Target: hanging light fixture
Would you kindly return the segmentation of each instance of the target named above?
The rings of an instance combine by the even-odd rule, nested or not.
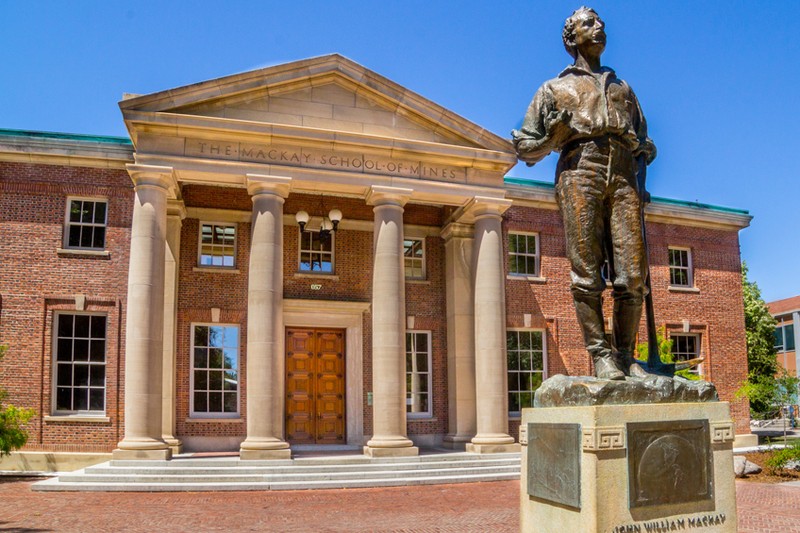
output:
[[[327,216],[324,216],[320,224],[320,238],[324,240],[330,237],[331,233],[335,233],[343,217],[341,210],[335,208],[330,210]],[[301,210],[296,213],[295,218],[302,234],[303,233],[311,218],[306,210]]]

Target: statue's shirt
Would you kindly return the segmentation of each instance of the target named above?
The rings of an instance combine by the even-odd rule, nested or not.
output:
[[[625,81],[618,79],[612,69],[603,67],[600,73],[594,73],[575,66],[569,66],[556,78],[548,81],[537,91],[528,109],[521,130],[512,132],[514,143],[520,159],[530,164],[536,163],[553,151],[560,151],[566,146],[585,139],[613,137],[620,141],[635,154],[645,154],[649,163],[655,156],[655,146],[647,136],[646,122],[635,94]]]

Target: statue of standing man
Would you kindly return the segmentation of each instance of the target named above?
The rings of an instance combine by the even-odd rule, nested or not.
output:
[[[556,199],[564,222],[567,255],[571,263],[571,289],[586,348],[593,359],[596,377],[619,381],[627,376],[644,377],[648,374],[634,360],[636,337],[640,322],[648,272],[643,219],[644,169],[656,156],[655,146],[647,136],[646,122],[633,90],[609,68],[601,66],[600,57],[606,46],[605,25],[593,8],[581,7],[566,20],[563,31],[563,43],[575,62],[554,79],[548,81],[537,91],[527,112],[521,130],[512,131],[514,145],[521,160],[532,166],[553,151],[560,152],[556,174]],[[600,271],[606,258],[609,262],[614,302],[612,343],[606,339],[601,296],[607,284]]]

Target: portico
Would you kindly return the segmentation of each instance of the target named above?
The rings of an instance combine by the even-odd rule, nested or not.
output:
[[[418,450],[408,432],[409,423],[437,422],[430,398],[447,420],[445,443],[479,452],[510,451],[516,446],[508,431],[502,214],[512,203],[504,197],[503,174],[516,163],[509,143],[443,108],[336,54],[123,100],[120,105],[135,148],[135,164],[128,167],[138,191],[131,251],[131,284],[127,319],[126,432],[116,456],[167,456],[182,443],[238,443],[242,459],[287,458],[290,454],[287,432],[287,326],[339,326],[346,332],[341,351],[342,415],[343,440],[371,456],[414,455]],[[316,231],[314,219],[335,202],[347,204],[342,224],[328,243],[313,235],[311,254],[331,247],[330,271],[296,269],[300,230],[293,217],[300,208],[311,211],[310,232]],[[447,367],[424,370],[428,390],[407,390],[408,334],[431,339]],[[238,347],[226,345],[223,366],[195,358],[195,326],[212,332],[224,326],[239,337]],[[433,256],[442,249],[442,277],[408,278],[405,263],[409,241]],[[447,288],[440,320],[417,295],[440,279]],[[308,397],[308,412],[320,416],[322,395],[313,384]],[[199,401],[211,406],[218,396],[227,402],[217,413]],[[447,385],[431,392],[438,371]],[[413,295],[413,312],[406,308],[407,295]],[[414,411],[427,404],[427,419]],[[229,254],[217,266],[214,254]],[[370,279],[366,286],[344,280]],[[208,264],[194,261],[208,252]],[[212,384],[219,369],[224,382]],[[208,340],[212,359],[217,348]]]

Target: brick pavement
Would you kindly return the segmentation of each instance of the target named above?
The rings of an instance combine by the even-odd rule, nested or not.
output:
[[[0,479],[0,531],[27,533],[50,532],[153,532],[161,530],[196,533],[218,531],[334,532],[344,531],[453,532],[510,532],[518,530],[518,481],[392,488],[313,491],[196,493],[35,493],[30,491],[31,481]],[[737,482],[737,499],[741,532],[777,533],[800,532],[800,487]]]

